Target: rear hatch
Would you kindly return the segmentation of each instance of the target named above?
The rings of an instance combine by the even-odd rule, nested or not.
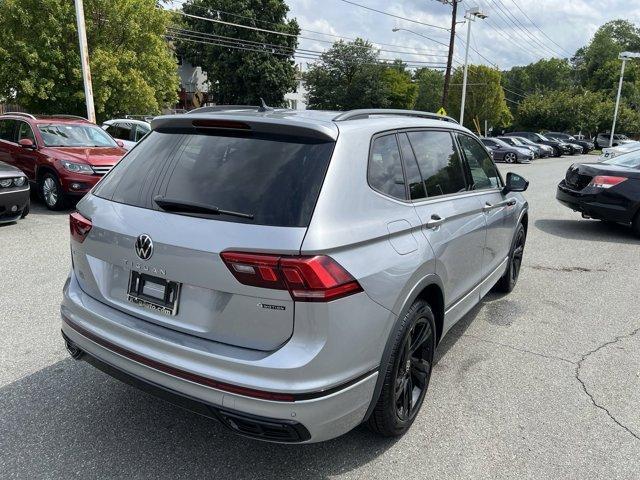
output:
[[[82,289],[92,297],[146,321],[207,339],[252,349],[273,350],[287,341],[293,332],[294,304],[288,291],[263,288],[241,284],[221,259],[222,251],[261,252],[298,255],[335,145],[333,139],[310,136],[285,136],[273,133],[273,125],[266,134],[248,126],[237,129],[168,127],[154,131],[126,156],[78,206],[79,212],[93,223],[85,241],[73,243],[74,269]],[[215,213],[215,207],[227,213]]]
[[[570,166],[565,175],[565,183],[571,190],[580,191],[586,188],[596,176],[608,176],[631,177],[637,177],[638,173],[634,170],[630,170],[628,166],[603,163],[596,163],[592,164],[575,164]]]

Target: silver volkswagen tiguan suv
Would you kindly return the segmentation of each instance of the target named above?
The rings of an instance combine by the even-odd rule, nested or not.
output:
[[[386,110],[357,110],[344,113],[253,108],[226,110],[218,107],[153,119],[152,130],[78,205],[70,217],[72,269],[65,285],[61,310],[63,335],[72,357],[84,359],[113,376],[201,414],[216,418],[238,434],[275,442],[316,442],[334,438],[365,422],[382,436],[402,435],[413,422],[425,398],[437,345],[450,328],[494,287],[509,293],[517,281],[527,234],[528,207],[520,192],[529,184],[517,174],[508,174],[505,182],[479,139],[451,119],[422,112]]]

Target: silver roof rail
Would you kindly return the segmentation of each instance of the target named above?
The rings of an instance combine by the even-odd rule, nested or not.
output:
[[[63,114],[54,114],[50,115],[46,115],[43,117],[48,118],[62,118],[75,119],[79,119],[88,121],[88,119],[84,117],[75,115]]]
[[[460,123],[451,117],[439,115],[435,113],[411,110],[395,109],[357,109],[342,113],[333,118],[334,122],[358,119],[365,119],[377,115],[386,115],[405,116],[445,121],[457,124]]]
[[[5,112],[0,115],[11,115],[22,116],[30,118],[34,120],[37,118],[31,114],[23,112]]]

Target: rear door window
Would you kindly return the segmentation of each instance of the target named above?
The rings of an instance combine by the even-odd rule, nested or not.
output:
[[[420,170],[424,179],[428,197],[433,197],[464,192],[467,188],[462,164],[456,146],[450,133],[443,131],[421,131],[417,132],[409,132],[408,136],[416,156]]]
[[[152,200],[157,195],[180,202],[190,202],[253,215],[253,220],[223,215],[195,215],[218,220],[276,226],[308,226],[333,150],[334,142],[259,134],[247,135],[202,133],[191,130],[174,130],[164,132],[154,131],[134,149],[105,177],[94,192],[98,196],[138,207],[159,209]]]
[[[5,120],[0,120],[0,140],[11,142],[16,142],[15,133],[15,127],[17,122],[14,120],[7,119]]]
[[[403,200],[406,200],[406,194],[404,174],[397,140],[395,133],[374,138],[371,150],[368,169],[368,180],[371,187],[376,190],[388,196]]]

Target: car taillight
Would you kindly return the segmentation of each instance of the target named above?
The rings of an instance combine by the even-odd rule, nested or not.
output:
[[[281,290],[288,290],[295,301],[308,302],[326,302],[363,291],[360,284],[339,264],[329,256],[284,256],[236,252],[222,252],[221,256],[224,262],[237,280],[246,285]]]
[[[627,180],[627,177],[607,176],[595,176],[591,181],[589,185],[590,186],[594,187],[607,189],[617,185]]]
[[[81,244],[83,242],[90,231],[92,227],[91,221],[87,219],[77,212],[72,212],[69,217],[70,227],[70,233],[72,238]]]

